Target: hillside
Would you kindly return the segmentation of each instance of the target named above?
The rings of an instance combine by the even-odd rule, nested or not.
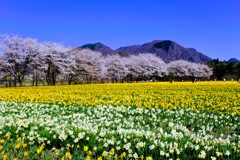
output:
[[[109,47],[99,42],[98,43],[88,44],[86,44],[78,48],[79,49],[89,49],[95,51],[101,52],[103,55],[112,54],[113,52],[113,50]]]
[[[196,49],[192,48],[185,48],[182,46],[178,44],[173,41],[167,40],[154,40],[154,41],[146,43],[142,45],[134,45],[123,47],[121,47],[115,50],[113,50],[109,47],[101,43],[86,44],[78,48],[79,49],[87,48],[92,50],[94,51],[98,51],[104,54],[105,55],[112,54],[131,55],[135,55],[141,53],[152,53],[163,59],[164,61],[168,62],[181,59],[186,60],[193,62],[199,63],[211,61],[212,59],[204,54],[197,51]]]
[[[239,63],[240,61],[240,60],[239,60],[235,58],[232,58],[230,59],[226,62],[233,63],[231,62],[235,62]]]

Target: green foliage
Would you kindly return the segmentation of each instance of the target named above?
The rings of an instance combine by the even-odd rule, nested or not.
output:
[[[240,77],[240,63],[236,62],[219,61],[218,59],[214,59],[213,61],[207,63],[212,69],[213,67],[213,74],[211,78],[213,79],[220,80],[226,79],[227,80],[238,80]]]

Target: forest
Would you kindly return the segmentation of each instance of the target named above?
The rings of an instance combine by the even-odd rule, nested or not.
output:
[[[216,80],[225,80],[223,79],[230,80],[239,80],[240,76],[240,63],[238,62],[218,61],[220,60],[217,59],[215,59],[207,63],[208,66],[212,68],[213,72],[211,79]]]

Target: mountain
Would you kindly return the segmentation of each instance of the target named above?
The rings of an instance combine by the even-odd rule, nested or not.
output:
[[[112,54],[113,52],[113,50],[109,47],[99,42],[97,43],[87,44],[77,48],[80,49],[89,49],[95,51],[101,52],[103,55]]]
[[[240,63],[240,60],[239,60],[235,58],[232,58],[230,59],[226,62],[233,63],[231,62],[236,62]]]
[[[185,48],[178,44],[172,41],[168,40],[154,40],[154,41],[140,45],[136,45],[124,47],[120,47],[120,48],[114,51],[114,52],[122,54],[130,54],[149,53],[153,53],[164,60],[164,61],[168,62],[181,59],[199,63],[204,62],[211,61],[212,59],[205,55],[199,52],[193,48]]]
[[[104,55],[112,54],[129,55],[136,55],[140,53],[152,53],[163,59],[164,61],[168,62],[181,59],[186,60],[193,62],[199,63],[211,61],[212,59],[205,55],[197,51],[196,49],[192,48],[185,48],[178,44],[173,41],[167,40],[154,40],[154,41],[146,43],[142,45],[134,45],[125,47],[121,47],[115,50],[113,50],[109,47],[103,44],[98,42],[98,43],[87,44],[82,46],[75,49],[86,49],[84,48],[90,49],[94,51],[98,51],[102,53]]]

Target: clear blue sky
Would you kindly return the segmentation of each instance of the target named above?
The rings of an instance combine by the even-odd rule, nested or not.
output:
[[[192,47],[212,58],[218,58],[221,60],[227,60],[233,57],[240,59],[240,0],[0,0],[0,34],[9,33],[19,34],[24,37],[29,37],[36,38],[40,41],[51,41],[62,42],[67,46],[80,46],[87,43],[101,42],[109,46],[113,49],[117,49],[118,47],[136,44],[142,44],[156,39],[163,40],[172,40],[185,47]]]

